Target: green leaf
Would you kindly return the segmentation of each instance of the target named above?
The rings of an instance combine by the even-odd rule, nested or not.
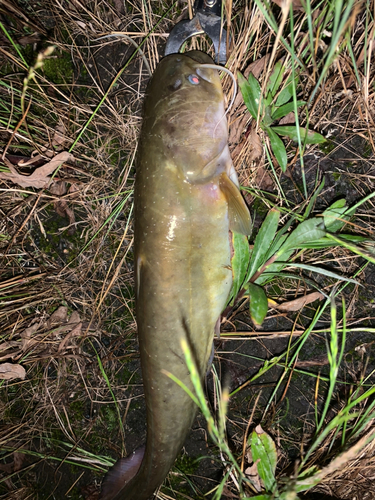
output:
[[[375,264],[375,252],[359,247],[359,246],[349,242],[344,239],[333,234],[327,233],[327,238],[331,239],[332,240],[356,254],[364,258],[370,262],[374,264]]]
[[[278,61],[275,65],[272,73],[269,78],[266,89],[267,98],[268,100],[269,94],[271,98],[270,102],[266,103],[266,105],[270,103],[276,94],[278,89],[279,88],[282,81],[285,70],[285,68],[282,62]]]
[[[256,327],[261,326],[267,314],[268,310],[268,304],[267,297],[262,287],[253,283],[249,283],[245,286],[247,287],[250,300],[250,315],[252,320]]]
[[[347,212],[348,208],[346,204],[346,199],[340,199],[334,203],[327,209],[323,213],[324,222],[326,229],[332,232],[336,232],[340,230],[344,226],[346,222],[352,214],[344,216],[345,212]]]
[[[238,79],[238,83],[246,106],[254,119],[257,119],[258,113],[259,104],[261,97],[261,88],[258,82],[254,76],[250,73],[248,82],[240,72],[237,73]]]
[[[266,132],[268,133],[272,150],[279,164],[282,171],[285,172],[287,165],[287,155],[285,147],[282,141],[278,135],[274,131],[276,127],[267,127]]]
[[[281,106],[286,103],[292,98],[293,94],[293,81],[290,81],[281,91],[278,96],[275,104],[277,108],[278,107]],[[298,76],[296,76],[295,81],[295,87],[297,87],[299,80]],[[293,79],[292,78],[292,75],[291,74],[289,80]]]
[[[250,258],[250,253],[248,240],[246,236],[238,233],[232,232],[232,241],[234,253],[231,263],[233,275],[233,281],[231,297],[235,299],[244,281],[246,276]]]
[[[326,269],[315,266],[310,266],[310,265],[291,262],[292,263],[285,263],[285,267],[290,266],[288,267],[293,267],[303,269],[308,271],[313,272],[333,278],[342,281],[350,282],[355,284],[359,284],[359,282],[353,279],[342,276]]]
[[[276,488],[275,474],[277,461],[277,453],[275,444],[271,437],[266,433],[263,430],[259,424],[252,433],[251,436],[251,454],[254,463],[258,461],[257,466],[258,473],[264,484],[266,491],[273,493]]]
[[[291,112],[294,111],[295,107],[294,106],[294,102],[291,102],[276,108],[276,109],[272,114],[272,120],[275,121],[285,116]],[[306,101],[298,101],[296,102],[297,108],[306,104]]]
[[[262,285],[261,284],[269,281],[278,273],[285,268],[286,262],[293,253],[295,249],[291,249],[285,253],[281,255],[277,255],[276,259],[273,263],[266,267],[265,272],[254,282],[258,285]]]
[[[270,494],[261,494],[259,495],[258,495],[250,497],[245,497],[241,499],[243,500],[274,500],[274,495]]]
[[[315,241],[304,244],[300,244],[300,249],[306,248],[311,249],[318,249],[329,248],[335,246],[344,246],[343,244],[338,242],[334,242],[326,236]],[[369,241],[368,238],[362,237],[363,236],[344,234],[340,234],[340,238],[344,241],[357,243],[361,243],[364,245]]]
[[[304,127],[299,127],[301,142],[308,144],[317,144],[325,142],[326,140],[322,135],[316,132],[310,130],[306,130]],[[276,126],[272,127],[275,132],[280,135],[290,137],[293,141],[298,142],[297,129],[296,125],[290,126],[286,125],[284,126]]]
[[[251,278],[261,265],[265,264],[265,257],[275,236],[279,222],[280,212],[276,209],[272,209],[267,215],[260,228],[254,242],[254,246],[252,251],[247,279]]]
[[[318,196],[324,187],[325,183],[325,177],[323,177],[322,181],[315,191],[314,192],[310,199],[310,200],[306,208],[304,213],[304,217],[307,218],[310,214],[313,207]]]
[[[326,231],[322,227],[322,220],[319,218],[311,218],[300,223],[287,239],[278,252],[279,255],[292,248],[297,250],[301,244],[305,244],[311,241],[318,240],[326,235]]]

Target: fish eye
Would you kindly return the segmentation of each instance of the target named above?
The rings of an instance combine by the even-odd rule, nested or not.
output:
[[[193,84],[194,85],[196,85],[200,83],[200,81],[199,77],[195,74],[192,74],[188,76],[188,78],[189,82]]]

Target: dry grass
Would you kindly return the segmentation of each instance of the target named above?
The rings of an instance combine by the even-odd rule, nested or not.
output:
[[[26,378],[3,379],[0,409],[2,457],[0,491],[2,498],[96,498],[104,472],[111,462],[106,456],[116,457],[129,452],[143,440],[144,427],[138,423],[144,412],[135,333],[132,249],[132,191],[134,176],[134,160],[141,119],[141,105],[148,75],[142,58],[137,56],[128,63],[135,49],[126,39],[97,39],[115,31],[125,33],[140,44],[152,70],[156,67],[171,26],[189,12],[186,4],[150,0],[130,2],[40,2],[35,6],[25,2],[3,2],[0,6],[0,21],[14,43],[10,41],[3,30],[0,34],[0,139],[2,158],[0,172],[14,165],[22,175],[35,170],[59,153],[71,152],[46,189],[19,185],[0,178],[0,363],[11,363],[9,375],[17,364],[26,369]],[[310,57],[303,53],[308,44],[307,13],[302,9],[294,11],[294,53],[305,62],[300,71],[301,98],[311,103],[298,119],[331,139],[330,147],[322,152],[316,145],[300,152],[290,143],[287,175],[272,169],[263,149],[268,137],[257,128],[239,95],[229,115],[231,152],[242,184],[253,189],[248,197],[258,226],[266,210],[275,204],[294,213],[306,203],[301,184],[306,181],[312,197],[315,177],[329,179],[316,203],[318,214],[346,187],[350,204],[374,191],[374,73],[372,62],[374,22],[368,16],[374,6],[357,5],[347,20],[349,47],[341,36],[336,55],[325,69],[325,54],[330,50],[330,35],[317,33]],[[232,41],[227,68],[248,75],[251,70],[264,88],[276,61],[283,57],[289,77],[291,58],[278,33],[255,4],[230,3]],[[359,452],[348,454],[335,472],[327,469],[320,490],[340,498],[372,498],[373,442]],[[347,293],[348,327],[373,326],[371,266],[356,276],[367,288],[365,293],[357,286]],[[283,470],[293,469],[293,460],[284,449],[300,446],[301,435],[281,424],[286,388],[263,418],[280,445]],[[342,275],[355,276],[362,262],[342,247],[331,250],[306,250],[301,257],[305,264],[332,267]],[[254,333],[245,302],[229,314],[222,328],[233,333],[231,345],[222,340],[222,348],[239,353],[245,342],[262,344],[263,340],[248,340]],[[312,305],[293,315],[272,309],[264,326],[279,340],[292,331],[303,332],[317,307]],[[233,403],[230,427],[235,451],[240,458],[250,409],[237,399]],[[271,285],[269,296],[279,301],[289,301],[310,291],[309,283],[285,277]],[[349,230],[368,237],[374,232],[374,208],[371,200],[360,208]],[[353,389],[356,382],[349,372],[364,378],[371,348],[366,344],[361,374],[354,362],[343,369]],[[249,379],[248,357],[229,361],[238,367],[237,386]],[[35,78],[29,73],[38,53],[54,44],[54,54],[45,57]],[[170,486],[159,498],[173,498],[178,488],[186,496],[184,478],[176,482],[171,475]],[[310,462],[328,467],[324,444]],[[268,400],[264,392],[251,422],[259,420]],[[191,40],[189,47],[211,51],[207,40]],[[214,486],[197,481],[196,498]],[[316,278],[319,286],[329,294],[334,282]],[[261,346],[264,357],[273,355],[266,338]],[[232,91],[230,79],[222,78],[228,100]],[[283,23],[282,10],[272,7],[278,24]],[[261,385],[275,387],[275,373]],[[240,393],[254,402],[249,386]],[[226,494],[236,490],[229,476]],[[313,430],[309,428],[303,439],[307,444]],[[319,331],[311,336],[314,341],[323,337]],[[323,70],[327,76],[317,87]],[[320,371],[318,355],[314,373]]]

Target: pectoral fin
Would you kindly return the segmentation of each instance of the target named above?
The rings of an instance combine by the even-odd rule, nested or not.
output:
[[[226,172],[223,172],[219,178],[219,185],[221,190],[225,196],[228,203],[229,221],[229,227],[231,231],[246,235],[250,235],[252,231],[252,223],[250,214],[245,202],[237,186],[231,181]]]

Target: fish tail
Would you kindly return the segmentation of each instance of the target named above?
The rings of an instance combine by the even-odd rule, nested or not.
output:
[[[107,472],[102,484],[100,500],[115,500],[125,484],[126,484],[135,476],[139,469],[145,453],[145,445],[136,449],[132,454],[117,461],[115,465]]]

